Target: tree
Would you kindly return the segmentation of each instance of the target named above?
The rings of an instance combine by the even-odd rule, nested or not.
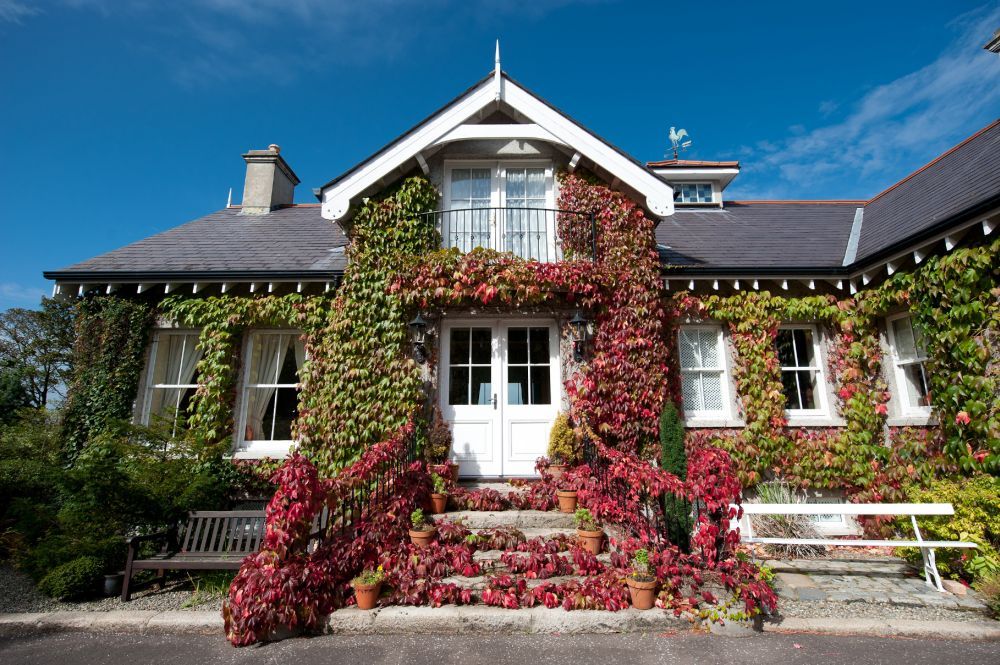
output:
[[[675,475],[682,481],[687,481],[687,461],[684,440],[684,428],[675,404],[667,399],[661,412],[659,426],[661,454],[660,460],[661,468]],[[664,497],[664,510],[667,523],[669,541],[686,553],[690,548],[690,537],[693,524],[691,513],[693,506],[683,497],[667,493]]]
[[[45,407],[52,397],[64,398],[66,385],[70,374],[74,336],[75,307],[72,302],[43,298],[41,310],[13,308],[0,313],[0,367],[5,370],[5,382],[11,381],[11,376],[18,377],[28,400],[28,406]]]
[[[22,375],[17,369],[6,367],[0,367],[0,424],[7,424],[14,420],[18,411],[23,408],[31,405],[30,398],[24,384]]]

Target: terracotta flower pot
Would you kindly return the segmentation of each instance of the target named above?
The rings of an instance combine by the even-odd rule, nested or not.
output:
[[[654,607],[657,595],[657,588],[658,584],[657,580],[643,581],[637,580],[630,577],[626,579],[631,598],[631,603],[634,608],[641,610],[647,610]]]
[[[448,494],[431,493],[432,514],[441,514],[447,511]]]
[[[459,480],[459,465],[455,463],[448,463],[448,471],[450,478],[453,483],[457,483]]]
[[[354,585],[355,598],[358,608],[364,610],[370,610],[375,607],[381,591],[382,583],[381,582],[374,584],[358,584]]]
[[[602,530],[590,531],[577,529],[577,533],[579,544],[585,549],[595,555],[601,554],[605,534]]]
[[[573,490],[558,490],[556,492],[559,504],[559,511],[562,513],[572,513],[576,510],[577,504],[577,491]]]
[[[416,530],[410,529],[409,532],[411,543],[420,548],[426,547],[429,543],[433,541],[436,535],[436,529],[422,530]]]
[[[554,479],[558,479],[562,477],[567,467],[567,464],[549,464],[548,471]]]

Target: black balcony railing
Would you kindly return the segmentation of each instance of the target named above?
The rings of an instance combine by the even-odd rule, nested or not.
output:
[[[596,260],[597,251],[595,218],[591,213],[555,209],[510,207],[488,207],[484,208],[464,208],[424,213],[432,218],[442,237],[443,245],[467,252],[480,247],[511,253],[522,258],[546,262],[566,260]]]

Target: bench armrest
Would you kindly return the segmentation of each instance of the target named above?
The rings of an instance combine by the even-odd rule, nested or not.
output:
[[[149,542],[168,539],[170,535],[170,530],[163,531],[150,534],[128,537],[126,540],[126,544],[130,546],[136,546],[144,542]]]

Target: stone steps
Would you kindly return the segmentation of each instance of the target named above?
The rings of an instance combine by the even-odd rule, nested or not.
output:
[[[519,510],[501,511],[480,511],[465,510],[450,512],[435,516],[438,519],[443,519],[454,522],[460,521],[471,530],[509,526],[521,529],[551,528],[556,529],[570,529],[574,527],[573,515],[556,511]]]
[[[489,550],[487,551],[478,551],[474,552],[473,557],[474,561],[482,563],[490,562],[494,561],[498,562],[503,552],[502,550]],[[596,557],[603,564],[610,564],[611,556],[609,552],[604,552]],[[565,558],[572,558],[572,552],[559,552],[558,555]]]
[[[519,528],[527,540],[538,538],[548,539],[558,535],[563,535],[575,538],[576,534],[575,528],[558,528],[540,527],[536,528],[532,527],[530,528]],[[478,533],[480,529],[473,530]]]
[[[463,481],[459,481],[459,486],[464,489],[470,491],[482,489],[491,489],[503,494],[507,494],[525,491],[526,488],[516,487],[506,482],[500,481]]]
[[[503,573],[487,574],[474,577],[452,576],[440,579],[440,582],[444,584],[454,584],[461,588],[469,589],[476,592],[480,592],[485,589],[491,578]],[[559,584],[572,580],[581,581],[586,577],[576,575],[554,576],[544,579],[526,578],[522,573],[510,576],[515,580],[524,578],[528,588],[533,588],[548,582]]]

